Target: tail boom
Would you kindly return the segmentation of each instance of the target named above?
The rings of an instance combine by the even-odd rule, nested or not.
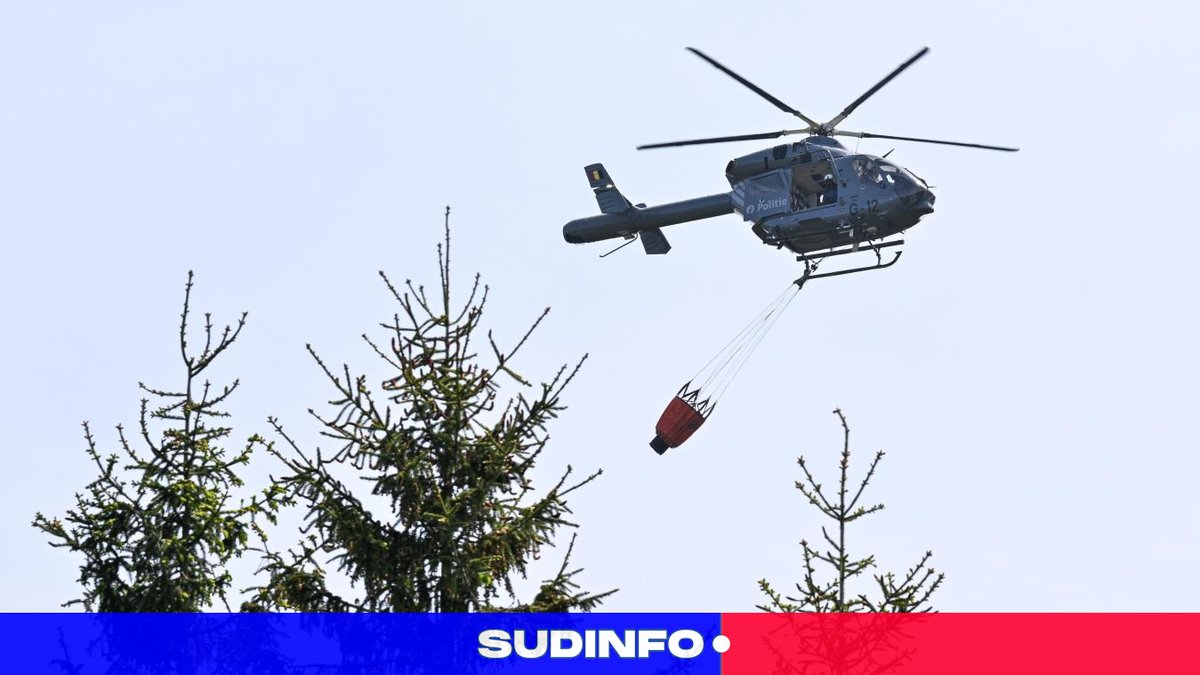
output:
[[[570,221],[563,228],[564,239],[570,243],[588,243],[621,237],[628,237],[642,231],[734,213],[730,193],[722,193],[646,208],[630,207],[619,213],[606,213]]]

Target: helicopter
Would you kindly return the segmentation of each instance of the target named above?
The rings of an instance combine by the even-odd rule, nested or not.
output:
[[[638,150],[768,139],[804,134],[806,138],[735,158],[727,164],[725,174],[732,191],[649,207],[631,202],[619,191],[602,163],[591,164],[584,168],[602,214],[569,221],[563,228],[564,239],[574,245],[624,237],[626,242],[600,257],[604,257],[640,238],[646,254],[661,255],[672,250],[661,227],[736,213],[752,224],[751,230],[764,244],[793,252],[805,265],[805,279],[886,268],[898,261],[901,253],[898,249],[888,263],[883,262],[882,249],[903,245],[903,239],[887,239],[903,233],[934,210],[935,197],[928,183],[911,171],[887,160],[890,151],[881,157],[848,150],[836,137],[886,139],[1012,152],[1018,148],[843,130],[837,127],[860,105],[930,51],[926,46],[865,92],[829,121],[820,124],[699,50],[689,47],[690,51],[783,111],[802,120],[803,128],[641,145]],[[815,266],[823,258],[864,250],[875,252],[874,265],[815,275]]]

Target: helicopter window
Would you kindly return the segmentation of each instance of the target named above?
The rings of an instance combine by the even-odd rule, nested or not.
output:
[[[782,209],[787,206],[787,194],[788,187],[782,172],[776,171],[752,179],[748,182],[746,194],[746,203],[753,206],[758,211]]]
[[[748,195],[755,197],[765,197],[783,191],[785,187],[783,178],[778,171],[770,173],[750,180]]]
[[[882,159],[875,161],[880,176],[882,180],[877,182],[884,187],[889,187],[899,192],[906,192],[915,185],[910,176],[901,168]]]
[[[856,174],[864,183],[873,184],[881,187],[885,187],[889,184],[885,177],[885,172],[890,171],[894,173],[896,169],[889,165],[885,169],[883,164],[876,160],[864,157],[853,159],[852,166]]]
[[[808,149],[806,142],[796,142],[792,144],[791,149],[792,153],[797,156],[796,161],[800,163],[805,164],[812,162],[812,154]]]
[[[912,182],[899,167],[882,160],[879,160],[879,168],[882,173],[887,185],[896,187],[899,190],[903,190],[912,184]]]

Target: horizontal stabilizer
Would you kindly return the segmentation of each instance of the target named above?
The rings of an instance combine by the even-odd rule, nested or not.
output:
[[[650,255],[659,255],[668,253],[671,249],[671,246],[660,228],[651,228],[640,231],[640,238],[646,253]]]
[[[602,213],[609,214],[620,214],[632,209],[633,205],[618,191],[605,168],[599,162],[585,167],[589,182],[596,195],[597,202]]]

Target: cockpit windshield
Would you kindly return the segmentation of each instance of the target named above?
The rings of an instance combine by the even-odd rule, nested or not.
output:
[[[863,183],[883,189],[894,188],[899,192],[906,192],[913,186],[913,182],[903,169],[882,159],[866,156],[860,156],[852,159],[852,166],[855,173]]]

